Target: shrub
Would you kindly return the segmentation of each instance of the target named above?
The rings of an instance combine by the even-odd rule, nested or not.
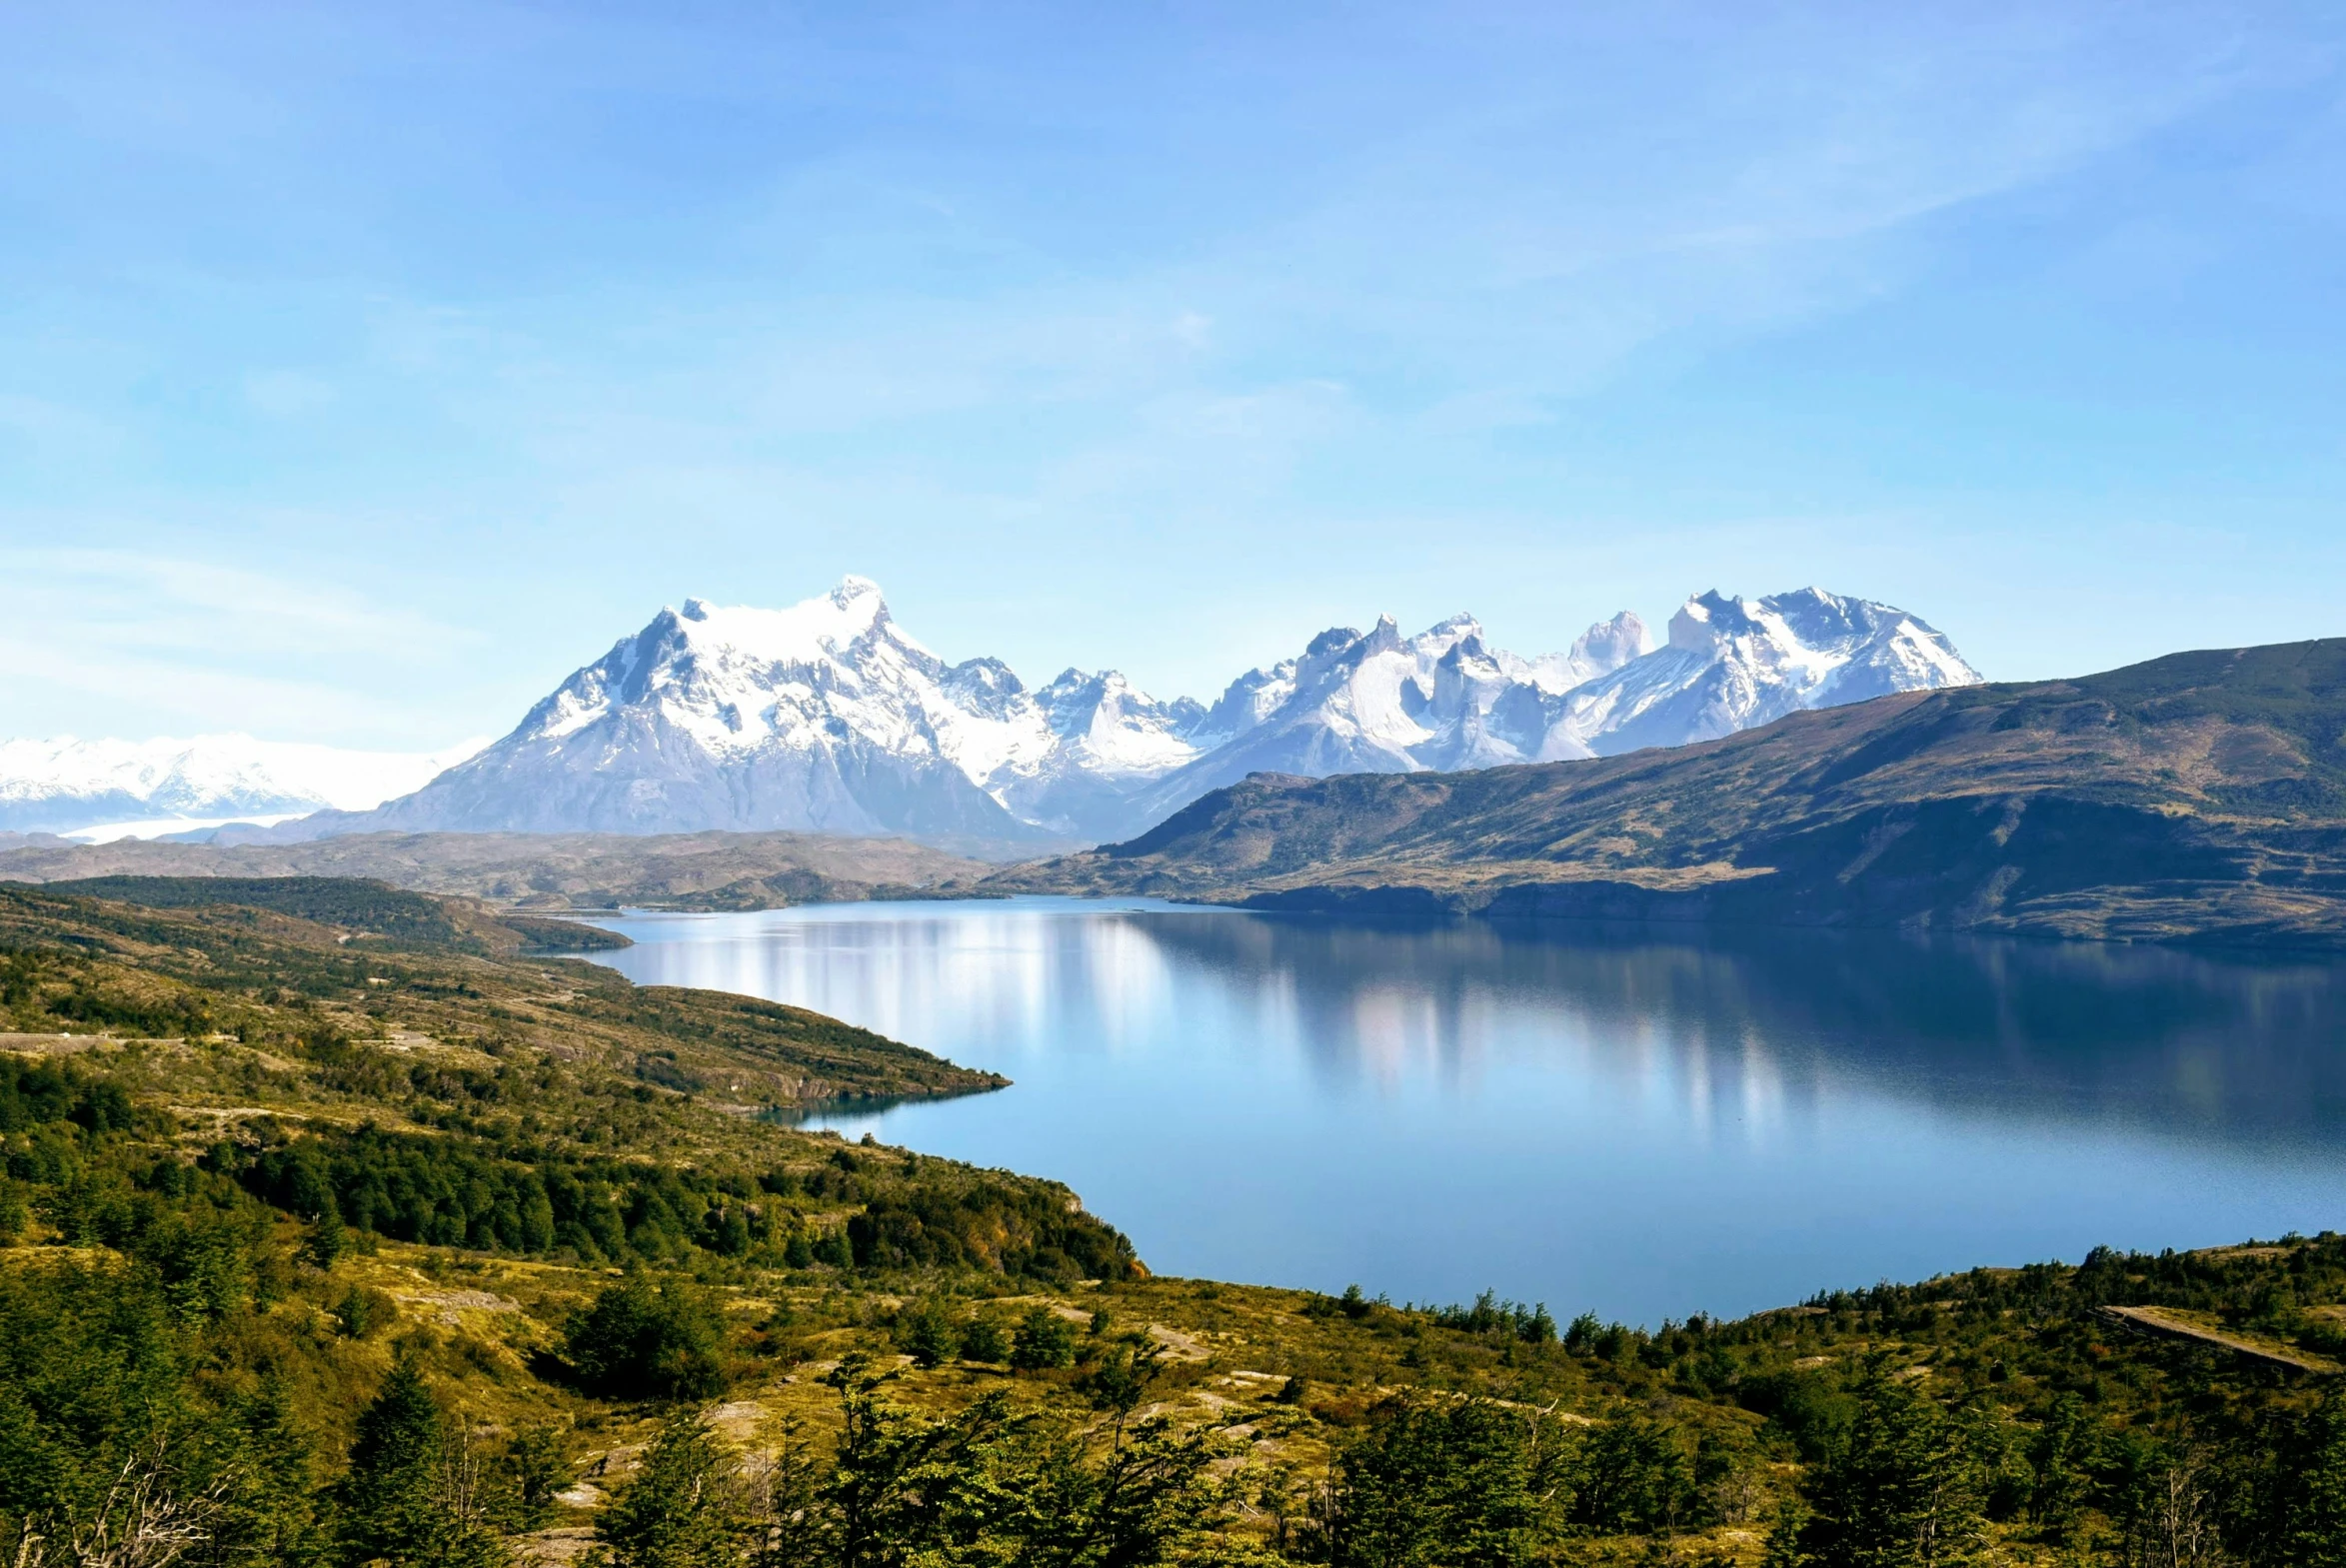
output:
[[[591,1308],[574,1315],[567,1326],[566,1356],[580,1385],[590,1392],[621,1399],[709,1399],[722,1392],[726,1379],[720,1356],[724,1325],[716,1308],[704,1294],[681,1280],[657,1287],[639,1273],[603,1291]]]
[[[999,1316],[992,1312],[983,1310],[963,1327],[961,1335],[961,1356],[966,1360],[985,1363],[1003,1363],[1009,1354],[1010,1340]]]
[[[894,1327],[895,1340],[921,1367],[933,1367],[954,1357],[958,1338],[951,1317],[941,1304],[933,1300],[921,1300],[906,1304],[897,1315]]]
[[[1037,1370],[1071,1366],[1075,1359],[1075,1339],[1071,1325],[1046,1306],[1037,1306],[1024,1315],[1014,1335],[1010,1350],[1010,1365],[1023,1370]]]

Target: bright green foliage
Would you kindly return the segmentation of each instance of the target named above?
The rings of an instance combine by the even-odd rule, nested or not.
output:
[[[969,1267],[1053,1280],[1130,1275],[1132,1252],[1128,1239],[1041,1184],[932,1163],[911,1182],[846,1149],[815,1170],[771,1170],[754,1180],[701,1168],[582,1154],[521,1141],[500,1147],[482,1138],[426,1136],[367,1127],[303,1137],[260,1149],[223,1147],[212,1162],[258,1198],[301,1217],[402,1241],[533,1255],[568,1253],[586,1261],[681,1260],[700,1252],[805,1267],[819,1261],[840,1268]],[[500,1078],[416,1066],[403,1069],[410,1082],[381,1086],[384,1095],[412,1087],[457,1095],[521,1093]],[[803,1198],[824,1204],[863,1203],[867,1211],[811,1242],[792,1215],[791,1201]]]
[[[722,1317],[706,1293],[679,1279],[657,1286],[638,1273],[604,1290],[590,1309],[572,1316],[566,1336],[566,1356],[582,1388],[615,1399],[709,1399],[722,1391],[727,1377],[720,1357],[724,1330]]]
[[[1521,1417],[1483,1400],[1397,1399],[1382,1407],[1366,1433],[1342,1450],[1324,1528],[1327,1560],[1341,1568],[1493,1568],[1528,1561],[1538,1518],[1531,1454]]]
[[[2346,1400],[2334,1394],[2301,1421],[2287,1445],[2284,1494],[2287,1523],[2282,1533],[2284,1561],[2307,1568],[2346,1568]]]
[[[334,1545],[316,1479],[314,1458],[282,1389],[272,1385],[230,1407],[227,1426],[213,1429],[229,1438],[223,1469],[234,1482],[222,1491],[220,1513],[212,1522],[214,1556],[224,1560],[300,1566],[327,1561]]]
[[[2028,1444],[2028,1491],[2024,1507],[2027,1519],[2052,1541],[2065,1541],[2076,1527],[2091,1493],[2094,1432],[2080,1400],[2072,1393],[2059,1398]]]
[[[961,1327],[961,1354],[964,1359],[975,1362],[1000,1364],[1009,1356],[1010,1337],[1005,1331],[1000,1316],[982,1308],[970,1321]]]
[[[498,1462],[497,1477],[507,1520],[514,1530],[525,1531],[541,1528],[553,1519],[556,1495],[572,1483],[575,1473],[562,1431],[553,1425],[541,1423],[523,1428],[512,1436]]]
[[[867,1268],[981,1267],[1066,1285],[1085,1278],[1119,1281],[1134,1277],[1136,1256],[1128,1238],[1035,1183],[1014,1183],[979,1174],[953,1184],[932,1180],[874,1192],[863,1213],[850,1218],[845,1234],[856,1266]]]
[[[895,1341],[922,1367],[933,1367],[955,1356],[959,1339],[952,1316],[942,1303],[929,1297],[909,1303],[898,1311],[894,1327]]]
[[[696,1409],[674,1413],[648,1449],[638,1478],[621,1491],[597,1521],[597,1537],[612,1568],[737,1568],[748,1561],[751,1529],[742,1489],[728,1461]]]
[[[849,1358],[828,1379],[840,1392],[844,1424],[836,1444],[834,1470],[821,1492],[828,1550],[812,1560],[836,1562],[843,1568],[892,1568],[976,1539],[1024,1504],[1010,1480],[1019,1468],[1016,1459],[1031,1437],[1034,1417],[1013,1415],[1005,1393],[993,1391],[954,1417],[941,1419],[911,1410],[885,1397],[886,1377],[861,1358]]]
[[[1938,1405],[1876,1365],[1855,1389],[1856,1411],[1846,1442],[1817,1468],[1805,1488],[1814,1513],[1797,1536],[1801,1562],[1821,1568],[1941,1568],[1974,1560],[1984,1535],[1976,1463],[1958,1424]]]
[[[1694,1491],[1688,1457],[1673,1432],[1655,1421],[1632,1415],[1600,1424],[1579,1440],[1570,1462],[1568,1517],[1572,1523],[1599,1534],[1652,1531],[1681,1522],[1693,1511]]]
[[[350,1568],[378,1562],[403,1568],[492,1568],[506,1559],[503,1545],[475,1517],[478,1501],[460,1446],[427,1386],[411,1364],[401,1362],[394,1367],[374,1401],[361,1414],[350,1456],[350,1470],[334,1491],[339,1510],[338,1556]]]
[[[1138,1568],[1174,1560],[1216,1519],[1221,1499],[1208,1468],[1215,1453],[1202,1438],[1150,1423],[1106,1461],[1090,1461],[1081,1443],[1032,1414],[1015,1413],[999,1389],[950,1418],[917,1413],[885,1397],[886,1376],[851,1358],[830,1379],[841,1392],[844,1423],[829,1478],[819,1486],[815,1523],[793,1531],[793,1562],[813,1568],[899,1568],[936,1563],[1013,1563],[1044,1568]]]
[[[1046,1568],[1127,1568],[1185,1560],[1209,1527],[1223,1522],[1224,1489],[1210,1478],[1215,1447],[1198,1432],[1179,1433],[1162,1421],[1149,1421],[1102,1463],[1088,1463],[1079,1445],[1063,1440],[1044,1449],[1025,1509],[1015,1519],[1024,1526],[1023,1559]]]
[[[0,1526],[56,1514],[87,1517],[127,1458],[170,1433],[183,1407],[182,1341],[159,1294],[109,1270],[62,1262],[38,1268],[0,1272]]]
[[[310,1449],[276,1384],[264,1381],[253,1393],[208,1399],[198,1380],[218,1350],[219,1326],[177,1314],[153,1272],[58,1261],[0,1272],[0,1560],[11,1560],[24,1531],[58,1539],[118,1518],[127,1501],[114,1485],[131,1477],[159,1502],[199,1507],[216,1551],[230,1557],[295,1564],[313,1561],[323,1549]]]
[[[1126,1422],[1165,1369],[1165,1346],[1153,1339],[1137,1336],[1103,1349],[1084,1377],[1081,1384],[1095,1408],[1114,1414],[1118,1442],[1121,1446]],[[1096,1323],[1107,1314],[1097,1314]]]
[[[1072,1326],[1049,1308],[1038,1305],[1024,1314],[1014,1334],[1009,1353],[1010,1365],[1023,1370],[1039,1370],[1071,1366],[1076,1360],[1076,1342]]]

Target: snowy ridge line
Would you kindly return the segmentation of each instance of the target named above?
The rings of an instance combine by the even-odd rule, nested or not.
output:
[[[102,825],[146,834],[232,819],[279,818],[330,808],[365,809],[411,791],[489,744],[485,737],[426,754],[350,750],[311,744],[261,741],[239,733],[134,742],[65,737],[0,741],[0,830],[74,832]]]
[[[1597,756],[1716,738],[1800,710],[1980,680],[1937,630],[1897,608],[1808,589],[1756,600],[1701,593],[1677,610],[1661,648],[1627,611],[1589,629],[1564,652],[1528,660],[1488,646],[1479,623],[1461,614],[1407,638],[1387,616],[1366,633],[1341,627],[1319,634],[1297,657],[1239,675],[1212,704],[1153,699],[1117,673],[1071,670],[1032,690],[995,658],[949,664],[897,625],[877,584],[850,576],[829,594],[780,611],[686,600],[572,675],[503,739],[373,811],[327,811],[271,831],[279,840],[358,830],[672,831],[784,829],[1042,849],[1135,836],[1199,795],[1258,771],[1304,774],[1466,769]]]

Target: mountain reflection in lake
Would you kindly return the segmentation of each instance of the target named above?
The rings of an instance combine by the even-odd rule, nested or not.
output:
[[[1067,1180],[1161,1271],[1451,1301],[1479,1290],[1637,1321],[1782,1304],[1818,1288],[2124,1246],[2186,1246],[2337,1226],[2346,1218],[2346,965],[2141,948],[1792,931],[1712,932],[1479,923],[1407,928],[1122,902],[1038,900],[841,905],[734,915],[636,915],[613,921],[640,945],[599,957],[642,981],[716,987],[807,1005],[1018,1080],[1001,1093],[817,1119],[846,1133]]]

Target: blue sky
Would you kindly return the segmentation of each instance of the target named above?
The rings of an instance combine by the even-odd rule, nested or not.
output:
[[[882,6],[108,5],[101,0],[0,21],[0,734],[140,735],[226,729],[358,745],[424,746],[509,728],[529,702],[669,602],[793,602],[854,571],[882,581],[901,621],[948,658],[995,653],[1033,680],[1114,664],[1160,695],[1202,695],[1330,625],[1475,611],[1503,647],[1544,652],[1619,607],[1659,620],[1689,591],[1770,592],[1813,582],[1920,612],[1997,679],[2077,673],[2183,648],[2346,634],[2346,14],[2331,6]]]

